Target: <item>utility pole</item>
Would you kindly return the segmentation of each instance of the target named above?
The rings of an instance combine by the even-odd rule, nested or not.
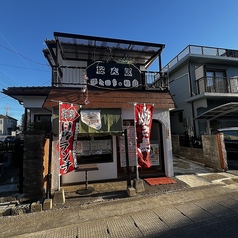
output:
[[[6,108],[6,116],[8,116],[8,112],[10,108],[9,108],[7,104],[5,110]]]

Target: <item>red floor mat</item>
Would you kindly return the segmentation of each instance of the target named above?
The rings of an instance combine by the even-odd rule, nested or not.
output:
[[[168,184],[172,184],[176,183],[173,179],[165,177],[160,177],[158,178],[150,178],[144,179],[148,184],[152,186],[157,185]]]

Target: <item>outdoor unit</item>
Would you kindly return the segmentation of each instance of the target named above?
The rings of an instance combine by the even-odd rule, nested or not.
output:
[[[229,89],[230,88],[229,92],[232,93],[237,93],[238,91],[238,76],[235,76],[231,77],[229,81],[229,87],[230,85]]]

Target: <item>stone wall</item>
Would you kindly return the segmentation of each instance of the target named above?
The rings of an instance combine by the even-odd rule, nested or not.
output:
[[[205,164],[206,165],[215,169],[220,170],[227,170],[227,156],[224,141],[224,135],[222,134],[218,134],[216,135],[204,135],[202,136],[203,152]]]
[[[43,173],[44,169],[43,167],[44,161],[43,162],[44,156],[45,133],[42,131],[29,131],[25,133],[24,138],[24,146],[23,169],[23,187],[24,199],[27,200],[32,200],[42,198],[45,192],[44,189],[44,177]]]
[[[180,150],[176,152],[173,151],[173,154],[176,156],[180,156],[178,157],[184,158],[197,162],[204,164],[206,164],[203,152],[203,149],[199,148],[187,147],[180,147]]]
[[[223,134],[218,134],[220,135],[202,135],[202,148],[186,147],[184,147],[180,146],[179,137],[178,135],[172,135],[172,145],[173,155],[191,160],[197,162],[204,164],[204,165],[215,169],[219,171],[223,171],[228,169],[227,166],[227,159],[225,147],[224,142]]]

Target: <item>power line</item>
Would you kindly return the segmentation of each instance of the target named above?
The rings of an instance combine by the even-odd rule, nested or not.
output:
[[[33,71],[29,65],[24,59],[26,59],[40,65],[47,66],[48,68],[48,65],[47,64],[43,64],[33,60],[17,52],[14,48],[6,38],[6,36],[5,38],[1,32],[0,33],[0,34],[7,43],[12,49],[10,49],[2,45],[0,45],[2,47],[5,49],[10,51],[18,55],[21,59],[27,66],[27,67]]]
[[[15,82],[10,78],[2,72],[1,71],[0,69],[0,75],[1,79],[7,83],[9,83],[13,85],[19,85]]]
[[[7,95],[3,97],[0,97],[0,100],[4,99],[10,96]]]
[[[21,57],[22,57],[28,60],[40,65],[47,66],[47,67],[50,65],[46,64],[43,64],[33,60],[19,53],[14,50],[12,50],[2,45],[0,45],[2,47],[9,51],[10,51],[20,56]]]
[[[0,65],[3,65],[4,66],[17,68],[28,69],[29,71],[29,68],[25,67],[11,65],[5,64],[1,64],[0,62]],[[32,69],[30,70],[32,70],[46,72],[51,72],[48,70],[34,69]]]
[[[0,86],[6,87],[6,86],[0,83]]]
[[[31,68],[25,60],[23,59],[26,57],[18,53],[6,38],[6,36],[5,38],[1,32],[0,33],[1,35],[8,44],[12,49],[12,50],[4,46],[0,45],[1,46],[8,50],[17,54],[21,59],[28,67],[30,70]]]

